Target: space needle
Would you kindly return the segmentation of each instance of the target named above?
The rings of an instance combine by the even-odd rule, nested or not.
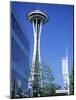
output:
[[[42,25],[48,21],[48,17],[47,14],[46,14],[43,12],[39,10],[35,10],[33,11],[29,13],[28,13],[27,17],[30,22],[30,24],[31,22],[33,26],[34,38],[34,47],[33,51],[32,66],[31,75],[31,79],[33,90],[34,96],[40,96],[38,95],[42,96],[38,93],[40,93],[40,88],[44,87],[43,86],[42,79],[42,69],[40,63],[41,63],[40,50],[40,41],[41,33]]]

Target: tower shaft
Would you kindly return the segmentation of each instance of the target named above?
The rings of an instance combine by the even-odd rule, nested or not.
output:
[[[34,38],[34,46],[33,59],[32,72],[33,72],[32,79],[34,83],[33,84],[34,92],[35,90],[37,94],[38,93],[40,88],[41,86],[42,88],[42,75],[40,63],[41,62],[40,53],[40,38],[41,34],[42,22],[38,19],[37,18],[31,23],[33,24]]]

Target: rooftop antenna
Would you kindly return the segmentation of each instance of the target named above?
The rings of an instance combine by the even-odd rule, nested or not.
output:
[[[68,57],[68,49],[66,47],[66,57]]]

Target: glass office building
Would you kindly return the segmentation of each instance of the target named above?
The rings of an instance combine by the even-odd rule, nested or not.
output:
[[[28,81],[30,73],[29,69],[30,57],[30,46],[29,37],[28,37],[26,32],[23,28],[21,22],[18,17],[14,10],[11,10],[11,98],[24,97],[28,97]]]

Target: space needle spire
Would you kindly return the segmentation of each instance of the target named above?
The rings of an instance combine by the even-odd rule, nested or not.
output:
[[[31,77],[32,80],[33,92],[35,96],[38,96],[40,88],[43,86],[42,81],[42,69],[40,65],[41,61],[40,50],[40,41],[41,33],[42,25],[47,22],[48,18],[48,16],[43,12],[39,10],[39,4],[37,10],[30,12],[27,16],[28,20],[30,21],[33,26],[34,38],[34,45],[33,56],[32,60],[33,64],[32,65],[32,79]]]

